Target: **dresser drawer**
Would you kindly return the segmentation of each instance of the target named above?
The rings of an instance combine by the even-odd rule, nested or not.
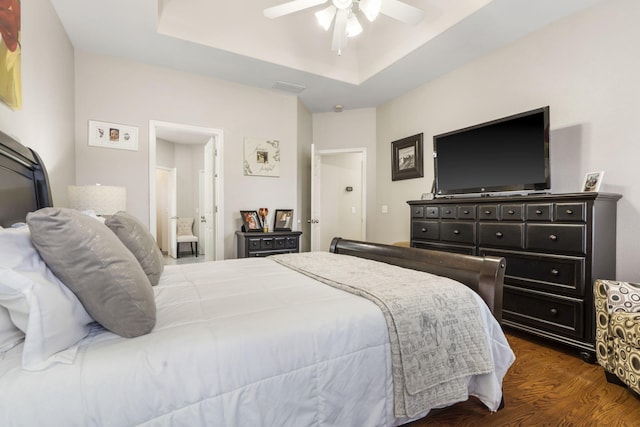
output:
[[[439,222],[435,221],[421,221],[417,220],[412,222],[412,230],[411,235],[413,239],[439,240]]]
[[[425,209],[425,217],[428,218],[438,218],[439,216],[439,207],[437,206],[426,206]]]
[[[285,240],[285,248],[288,249],[297,249],[298,247],[299,242],[299,238],[297,237],[286,237]]]
[[[524,218],[524,209],[522,204],[509,204],[507,205],[501,205],[501,214],[500,216],[503,221],[522,221]]]
[[[473,244],[475,241],[475,223],[465,222],[441,222],[440,239],[444,241]]]
[[[457,207],[457,219],[475,219],[476,217],[476,206],[474,205],[462,205]]]
[[[569,253],[586,254],[586,246],[585,225],[526,224],[526,249],[548,251],[554,253]]]
[[[575,297],[583,297],[585,293],[585,258],[580,257],[535,255],[519,252],[482,249],[481,255],[504,257],[506,262],[505,282],[521,288],[532,289]]]
[[[261,239],[260,248],[262,250],[270,250],[275,249],[275,239],[273,238],[263,238]]]
[[[279,250],[284,249],[286,248],[287,240],[285,237],[276,237],[275,240],[274,249]]]
[[[552,204],[549,203],[545,204],[528,204],[526,207],[526,219],[530,221],[540,220],[541,221],[550,221],[552,218]]]
[[[440,213],[441,218],[446,219],[455,219],[456,217],[456,207],[454,206],[450,206],[446,205],[448,206],[442,206],[441,209],[441,215]]]
[[[261,239],[259,238],[248,238],[247,241],[248,250],[252,251],[259,250],[260,250],[261,246]]]
[[[414,218],[424,218],[424,206],[412,206],[411,209],[411,217]]]
[[[498,206],[496,205],[485,205],[483,206],[479,206],[478,209],[478,218],[481,220],[497,220],[498,218]]]
[[[503,319],[515,321],[520,324],[527,325],[543,331],[547,331],[573,338],[583,338],[584,332],[583,323],[584,304],[582,300],[557,296],[545,293],[532,291],[524,291],[505,285],[503,303]]]
[[[584,203],[557,203],[555,206],[555,217],[557,221],[571,221],[584,222],[586,219],[586,207]]]
[[[524,242],[524,224],[485,223],[479,223],[479,244],[482,246],[494,246],[514,248],[523,248]]]

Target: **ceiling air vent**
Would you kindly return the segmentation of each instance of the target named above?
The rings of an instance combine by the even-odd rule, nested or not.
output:
[[[274,89],[288,92],[296,94],[300,93],[306,89],[307,88],[303,86],[290,83],[278,81],[273,86]]]

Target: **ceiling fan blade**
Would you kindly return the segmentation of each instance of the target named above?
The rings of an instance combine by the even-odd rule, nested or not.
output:
[[[424,11],[420,9],[397,0],[382,0],[381,13],[404,23],[414,25],[420,22],[424,17]]]
[[[338,9],[336,14],[332,44],[332,51],[339,51],[346,47],[347,41],[347,37],[346,30],[348,17],[350,10],[348,9]]]
[[[265,17],[273,19],[305,9],[326,3],[329,0],[292,0],[292,1],[268,8],[264,9],[263,13]]]

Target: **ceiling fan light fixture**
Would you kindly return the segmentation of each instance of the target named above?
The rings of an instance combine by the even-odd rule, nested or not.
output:
[[[347,20],[346,31],[347,37],[354,37],[362,33],[363,29],[357,18],[353,12],[351,12]]]
[[[333,5],[331,5],[315,13],[316,18],[320,26],[326,31],[328,31],[330,27],[336,13],[336,7]]]
[[[382,4],[382,0],[359,0],[359,8],[370,22],[373,22],[378,16],[381,10]]]
[[[350,9],[353,3],[353,0],[332,0],[333,5],[338,9]]]

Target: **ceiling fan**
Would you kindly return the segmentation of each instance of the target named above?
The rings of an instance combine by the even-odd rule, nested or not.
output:
[[[328,31],[335,17],[332,45],[332,50],[337,51],[341,55],[341,50],[346,46],[348,37],[352,37],[362,32],[362,28],[354,12],[360,10],[372,23],[380,13],[407,24],[414,25],[423,20],[424,14],[422,10],[398,0],[331,0],[331,5],[315,13],[316,18],[322,27]],[[265,16],[272,19],[324,4],[330,0],[292,0],[292,1],[268,8],[263,11]]]

